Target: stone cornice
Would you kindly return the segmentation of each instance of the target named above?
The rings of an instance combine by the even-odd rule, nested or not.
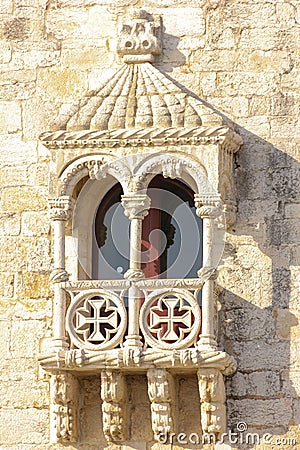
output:
[[[45,146],[49,148],[102,148],[150,146],[185,145],[220,144],[228,151],[236,152],[242,143],[241,137],[228,127],[224,126],[215,126],[213,127],[177,128],[153,129],[154,128],[143,129],[129,129],[113,130],[93,131],[89,130],[77,131],[67,131],[63,130],[59,131],[43,133],[39,138]]]
[[[132,371],[133,367],[137,368],[141,371],[157,367],[189,372],[194,371],[200,368],[215,368],[221,371],[225,375],[232,375],[236,370],[236,362],[234,358],[226,353],[218,350],[204,351],[200,351],[195,348],[193,349],[163,351],[148,349],[140,352],[137,358],[128,362],[125,354],[127,350],[121,349],[116,349],[98,352],[80,349],[70,350],[62,350],[57,353],[46,353],[39,356],[39,361],[44,370],[53,371],[60,369],[83,373],[93,370],[99,370],[112,368],[124,371]]]

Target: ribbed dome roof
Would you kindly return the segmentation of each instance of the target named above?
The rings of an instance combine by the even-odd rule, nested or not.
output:
[[[104,130],[150,128],[166,128],[170,127],[181,128],[191,128],[209,124],[222,125],[222,118],[215,113],[198,99],[186,93],[157,69],[149,63],[125,64],[104,84],[98,89],[88,93],[67,111],[60,115],[55,125],[56,130],[76,131],[81,130]]]

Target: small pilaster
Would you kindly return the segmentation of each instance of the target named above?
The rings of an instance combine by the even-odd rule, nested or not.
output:
[[[214,228],[214,219],[220,215],[222,211],[221,208],[220,197],[217,195],[205,195],[195,194],[195,198],[196,214],[203,219],[203,266],[209,269],[213,269],[215,263],[213,254],[214,248],[214,238],[213,234]],[[214,330],[214,324],[213,320],[214,316],[214,298],[213,294],[214,282],[213,277],[209,277],[205,282],[202,291],[202,331],[198,345],[201,350],[205,350],[216,349],[217,345]]]
[[[65,320],[66,304],[65,291],[61,288],[60,283],[68,280],[68,275],[65,269],[65,226],[66,222],[70,217],[74,202],[73,198],[66,196],[49,199],[49,213],[52,225],[53,233],[53,249],[54,267],[50,275],[50,280],[53,284],[54,294],[53,319],[53,334],[52,345],[54,349],[67,348],[67,345],[65,333]]]

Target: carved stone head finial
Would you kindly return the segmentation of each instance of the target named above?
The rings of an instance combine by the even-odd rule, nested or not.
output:
[[[129,63],[133,63],[152,62],[154,59],[154,55],[159,55],[161,52],[161,23],[160,18],[155,18],[144,10],[138,9],[132,9],[127,19],[123,22],[119,32],[119,36],[117,46],[117,51],[119,55],[123,56],[123,61]]]

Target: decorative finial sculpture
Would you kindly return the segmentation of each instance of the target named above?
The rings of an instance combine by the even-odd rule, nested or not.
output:
[[[137,9],[133,9],[127,19],[124,20],[119,32],[119,37],[117,45],[117,53],[123,57],[123,61],[127,63],[133,63],[154,62],[154,56],[161,54],[161,21],[159,17],[155,18],[144,10]]]

